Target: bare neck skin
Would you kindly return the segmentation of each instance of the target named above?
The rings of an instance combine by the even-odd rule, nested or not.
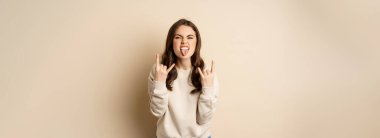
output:
[[[178,59],[176,65],[177,68],[182,70],[186,70],[191,69],[192,65],[191,67],[191,59],[189,58],[187,59]]]

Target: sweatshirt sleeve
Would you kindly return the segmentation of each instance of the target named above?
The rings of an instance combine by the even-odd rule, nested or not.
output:
[[[219,84],[217,76],[215,74],[214,79],[214,83],[212,87],[204,87],[203,86],[202,91],[199,97],[198,103],[197,122],[200,126],[201,125],[205,124],[211,121],[214,111],[215,113],[216,108],[216,104],[219,93]]]
[[[166,87],[166,82],[156,81],[154,80],[155,72],[155,65],[154,65],[149,75],[148,80],[148,85],[149,103],[150,110],[154,116],[159,117],[163,116],[167,110],[168,106],[168,91]]]

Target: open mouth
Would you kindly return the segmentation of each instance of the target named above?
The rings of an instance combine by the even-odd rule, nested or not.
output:
[[[186,56],[189,50],[189,47],[187,46],[181,46],[180,49],[182,56]]]

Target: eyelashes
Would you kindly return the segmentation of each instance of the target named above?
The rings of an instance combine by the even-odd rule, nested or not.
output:
[[[174,37],[174,39],[181,39],[183,37]],[[193,37],[187,37],[187,39],[193,39]]]

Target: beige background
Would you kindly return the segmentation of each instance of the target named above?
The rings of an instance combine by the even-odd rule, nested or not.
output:
[[[170,25],[180,18],[190,19],[199,27],[203,41],[202,54],[208,64],[214,58],[221,86],[221,93],[217,111],[213,120],[213,136],[217,138],[372,138],[380,138],[380,26],[380,1],[372,0],[360,0],[270,1],[255,0],[249,1],[149,1],[53,0],[0,0],[0,138],[7,138],[152,138],[155,132],[155,118],[148,112],[147,75],[154,61],[154,54],[163,51],[165,38]]]

